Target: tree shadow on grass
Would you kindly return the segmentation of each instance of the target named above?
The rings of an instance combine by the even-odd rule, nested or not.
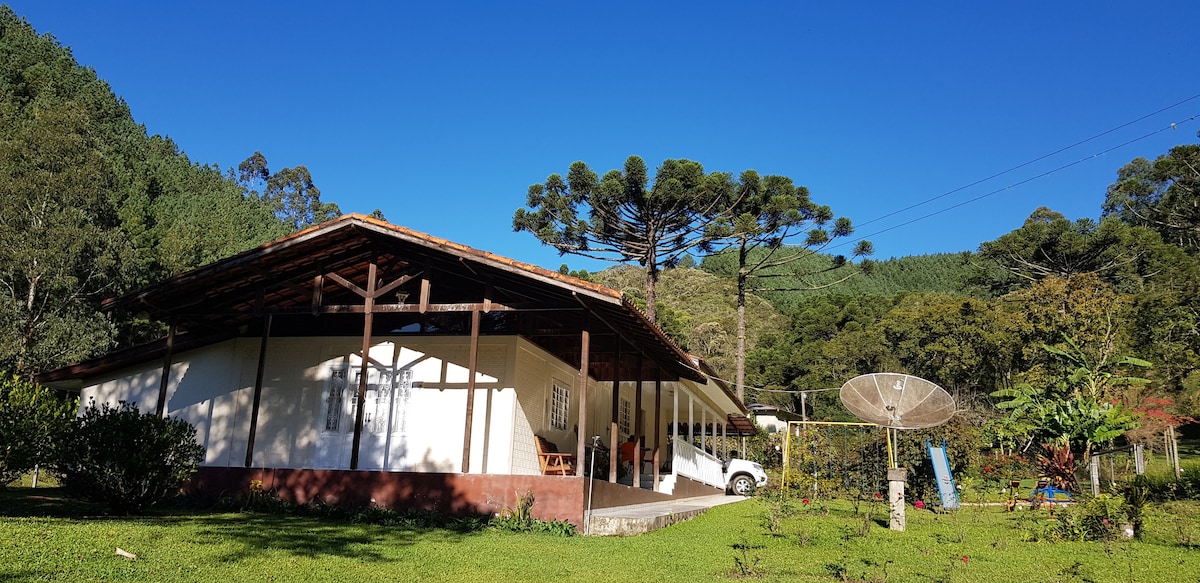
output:
[[[282,552],[299,557],[313,558],[336,556],[368,561],[389,561],[379,549],[401,547],[424,542],[457,542],[485,530],[485,521],[448,523],[451,527],[422,526],[420,522],[403,522],[399,525],[356,523],[349,520],[350,514],[334,518],[296,515],[251,513],[210,508],[171,506],[157,508],[146,514],[131,516],[106,515],[103,506],[66,497],[60,488],[11,488],[0,491],[0,516],[57,518],[74,520],[108,520],[180,529],[179,536],[191,544],[208,547],[210,560],[229,562],[260,556],[265,552]]]
[[[324,556],[348,557],[366,561],[381,562],[391,560],[379,549],[403,547],[423,542],[456,542],[479,532],[461,532],[437,528],[416,528],[367,524],[357,524],[340,520],[319,519],[310,517],[229,513],[170,517],[164,520],[188,522],[190,533],[187,540],[194,544],[230,548],[217,554],[216,560],[234,562],[261,555],[264,551],[281,552],[300,557],[317,558]]]
[[[105,514],[103,506],[67,497],[63,489],[58,487],[48,488],[12,487],[0,490],[0,516],[11,517],[39,517],[80,519],[99,518],[111,518]]]

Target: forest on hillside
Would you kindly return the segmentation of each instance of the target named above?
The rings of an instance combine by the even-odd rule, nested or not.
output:
[[[970,252],[854,262],[816,252],[752,275],[746,304],[746,400],[798,410],[801,392],[837,387],[858,374],[886,371],[914,374],[940,384],[957,397],[962,425],[988,443],[1013,447],[1069,433],[1090,443],[1116,430],[1137,440],[1200,415],[1200,144],[1179,145],[1154,160],[1136,159],[1118,169],[1111,187],[1095,196],[1100,219],[1072,219],[1043,207],[1009,233]],[[102,300],[239,252],[340,214],[337,204],[326,202],[304,166],[271,171],[265,157],[256,151],[235,169],[191,161],[170,138],[149,134],[107,84],[56,41],[0,5],[0,315],[0,368],[26,376],[161,336],[164,324],[99,310]],[[733,378],[737,329],[737,253],[700,247],[688,251],[701,261],[674,260],[663,270],[653,302],[658,324],[688,350],[707,359],[725,379]],[[621,290],[646,305],[645,271],[626,265],[582,276]],[[843,419],[847,414],[832,391],[814,392],[806,402],[812,418]]]
[[[113,348],[160,335],[160,323],[114,318],[99,311],[101,300],[236,253],[341,213],[335,204],[323,203],[307,169],[302,166],[270,172],[265,156],[256,152],[237,168],[224,170],[190,160],[169,137],[150,135],[108,85],[48,34],[40,35],[7,6],[0,6],[0,242],[0,369],[26,374],[89,358]]]

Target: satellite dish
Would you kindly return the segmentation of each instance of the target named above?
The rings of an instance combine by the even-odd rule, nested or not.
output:
[[[921,378],[899,373],[873,373],[856,377],[845,383],[840,390],[840,399],[845,407],[862,420],[892,429],[917,429],[938,426],[949,420],[955,412],[955,404],[952,396],[936,384]]]

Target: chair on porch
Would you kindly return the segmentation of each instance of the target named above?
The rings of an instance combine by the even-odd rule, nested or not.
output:
[[[635,452],[638,447],[639,442],[632,434],[627,441],[622,443],[619,448],[620,462],[630,468],[632,468]],[[650,448],[642,447],[640,463],[643,466],[642,473],[652,472],[653,468],[654,456],[655,450]],[[648,464],[649,468],[645,468]]]
[[[535,435],[535,443],[540,466],[543,475],[575,475],[575,455],[560,453],[554,443],[539,435]]]

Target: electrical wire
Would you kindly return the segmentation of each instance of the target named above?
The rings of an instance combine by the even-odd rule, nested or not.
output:
[[[1200,98],[1200,93],[1117,126],[1105,131],[1038,157],[1018,165],[967,184],[933,197],[858,224],[858,227],[865,226],[928,204],[953,194],[1013,172],[1020,169],[1090,142],[1159,114]],[[1174,124],[1170,127],[1174,128]]]
[[[851,239],[831,245],[827,249],[834,249],[869,239],[874,236],[889,232],[944,213],[995,195],[1008,190],[1062,171],[1090,160],[1097,158],[1134,143],[1147,139],[1163,132],[1176,130],[1179,126],[1200,119],[1200,113],[1182,120],[1174,122],[1146,134],[1080,159],[983,194],[918,217]],[[905,208],[905,210],[919,206],[925,202]],[[891,216],[904,211],[897,211],[884,216]],[[977,184],[983,181],[978,181],[971,184]],[[935,200],[941,196],[929,200]],[[873,222],[877,219],[868,222]]]
[[[769,389],[744,385],[743,390],[752,390],[758,392],[783,393],[790,393],[794,394],[803,393],[814,393],[819,392],[840,390],[842,387],[813,389],[795,390]],[[731,385],[735,384],[733,380],[724,379],[714,375],[706,375],[711,379]]]

